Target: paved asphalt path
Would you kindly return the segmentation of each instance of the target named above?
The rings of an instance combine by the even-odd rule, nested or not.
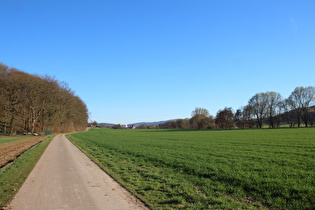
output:
[[[90,209],[94,210],[99,209],[103,210],[108,209],[147,209],[142,202],[134,197],[111,178],[79,150],[63,135],[58,135],[52,141],[27,179],[8,207],[15,210],[65,210],[67,209],[86,210]]]

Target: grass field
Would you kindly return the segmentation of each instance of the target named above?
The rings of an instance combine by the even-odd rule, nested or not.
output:
[[[229,130],[116,130],[96,128],[86,132],[73,134],[66,136],[106,171],[128,189],[144,201],[151,209],[194,208],[200,209],[211,208],[246,208],[313,209],[315,205],[315,128],[285,129]]]
[[[53,138],[51,137],[31,148],[26,151],[13,162],[0,169],[0,209],[8,204],[8,203],[13,197],[21,186],[45,150]]]
[[[0,144],[8,143],[8,142],[24,139],[28,137],[24,137],[18,136],[20,137],[0,137]]]

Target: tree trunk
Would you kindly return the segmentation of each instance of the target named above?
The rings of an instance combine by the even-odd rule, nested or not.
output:
[[[16,102],[12,102],[11,105],[12,106],[11,113],[10,128],[10,136],[12,136],[14,132],[14,128],[13,130],[14,124],[16,110],[15,107],[17,103]]]
[[[8,133],[7,132],[7,123],[6,119],[4,119],[3,130],[4,134]]]
[[[301,121],[301,117],[300,110],[298,110],[297,113],[297,121],[298,127],[300,127]]]

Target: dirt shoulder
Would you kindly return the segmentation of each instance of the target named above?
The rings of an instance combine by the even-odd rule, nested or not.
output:
[[[78,149],[63,135],[58,135],[52,141],[31,173],[9,206],[10,209],[30,209],[34,210],[39,209],[148,209],[143,203],[133,196],[116,182],[87,157]]]

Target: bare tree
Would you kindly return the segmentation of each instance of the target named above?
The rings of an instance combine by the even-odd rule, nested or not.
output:
[[[277,126],[275,125],[280,123],[276,121],[278,120],[274,119],[278,116],[280,116],[281,108],[281,104],[282,98],[280,94],[275,92],[267,92],[265,93],[267,98],[266,100],[267,104],[267,112],[269,125],[271,128],[275,128]]]
[[[9,125],[10,131],[10,135],[13,135],[19,129],[16,125],[16,120],[21,120],[17,122],[21,123],[22,116],[21,115],[17,115],[17,112],[21,110],[21,108],[22,104],[25,99],[25,95],[26,87],[25,79],[27,76],[27,74],[19,71],[16,69],[10,69],[10,71],[7,78],[6,79],[6,84],[5,88],[6,100],[9,102],[10,106],[10,121]]]
[[[313,127],[315,122],[315,106],[312,106],[310,109],[309,113],[310,115],[310,120],[309,125],[310,123],[311,127]]]
[[[309,115],[310,107],[314,104],[315,100],[315,87],[310,86],[308,87],[296,87],[294,91],[291,94],[288,99],[291,106],[295,111],[297,115],[298,128],[301,124],[301,120],[303,121],[306,127],[308,127],[308,124],[310,120],[310,113]]]
[[[298,119],[300,119],[297,115],[297,113],[295,109],[295,106],[292,100],[288,99],[285,99],[283,103],[283,108],[282,106],[283,112],[283,118],[284,122],[290,126],[291,127],[296,127],[294,126],[298,123]]]
[[[113,129],[121,129],[122,128],[120,124],[115,124],[117,125],[113,125],[112,128]]]
[[[189,120],[187,117],[186,119],[182,119],[180,123],[180,128],[186,129],[190,128],[190,125]]]
[[[8,100],[7,87],[6,80],[10,71],[8,66],[4,64],[0,63],[0,130],[1,128],[2,132],[7,133],[7,129],[9,125],[10,117],[9,112],[10,108],[10,104]]]
[[[243,128],[243,129],[245,128],[243,118],[243,113],[241,109],[237,109],[235,113],[234,118],[235,125],[239,128]]]
[[[214,122],[213,117],[209,114],[208,110],[207,110],[203,108],[195,108],[195,109],[192,113],[192,117],[190,120],[191,127],[197,129],[209,129],[214,127]]]
[[[159,128],[164,129],[169,129],[176,128],[176,122],[174,121],[166,121],[166,122],[159,124]]]
[[[220,127],[218,128],[225,129],[230,129],[235,127],[234,120],[234,114],[232,109],[230,106],[229,108],[225,107],[223,110],[219,110],[217,113],[215,120],[215,123]]]
[[[237,110],[234,117],[235,125],[239,128],[245,129],[246,128],[253,128],[255,125],[256,124],[252,118],[253,116],[253,111],[252,107],[248,106],[242,107],[242,108]]]
[[[262,128],[263,124],[263,121],[266,116],[268,105],[268,94],[266,93],[257,93],[249,100],[248,104],[252,109],[257,121],[257,126],[258,128]]]

